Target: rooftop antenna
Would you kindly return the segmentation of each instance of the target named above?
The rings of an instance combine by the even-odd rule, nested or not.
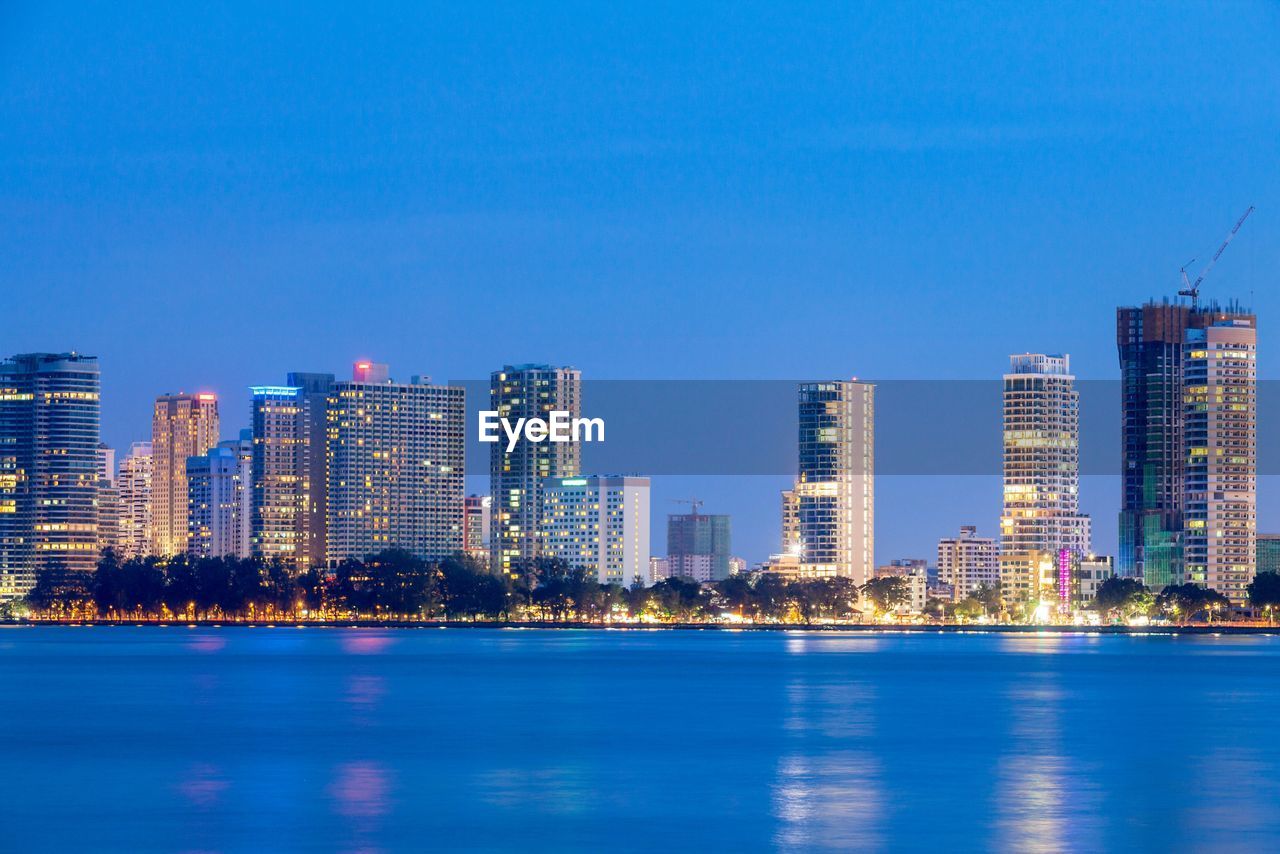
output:
[[[1199,287],[1248,217],[1256,208],[1251,205],[1240,217],[1206,266],[1202,269],[1194,283],[1190,282],[1186,268],[1189,264],[1194,263],[1194,258],[1181,267],[1180,272],[1183,288],[1178,292],[1179,296],[1191,297],[1192,309],[1198,308]]]

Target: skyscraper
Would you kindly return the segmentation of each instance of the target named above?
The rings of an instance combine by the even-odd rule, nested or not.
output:
[[[647,477],[616,476],[606,477],[551,478],[542,484],[542,531],[545,556],[565,561],[569,566],[589,570],[601,584],[617,584],[625,587],[652,585],[650,556],[650,481]]]
[[[118,545],[119,529],[119,496],[116,480],[115,450],[100,442],[98,449],[98,483],[99,487],[97,503],[98,533],[97,550],[99,554],[108,548],[116,549]]]
[[[937,551],[938,581],[951,586],[953,598],[957,601],[962,600],[984,585],[998,586],[1000,582],[999,551],[995,539],[977,536],[977,529],[973,526],[962,526],[958,536],[939,539]]]
[[[1189,330],[1185,368],[1185,439],[1187,456],[1185,506],[1185,580],[1216,590],[1239,606],[1247,602],[1247,586],[1255,575],[1257,446],[1256,331],[1251,317],[1216,320],[1205,328]]]
[[[1122,484],[1117,575],[1142,578],[1147,586],[1157,591],[1185,580],[1184,555],[1187,471],[1185,377],[1189,334],[1212,324],[1239,320],[1255,327],[1256,317],[1234,304],[1191,307],[1164,301],[1117,309],[1117,342],[1121,374],[1122,424]]]
[[[159,396],[155,402],[152,425],[152,494],[151,517],[154,555],[168,556],[186,552],[188,531],[188,496],[186,474],[186,464],[189,457],[203,455],[219,441],[219,419],[216,395],[209,393],[195,394],[168,394]]]
[[[668,514],[667,534],[668,570],[671,576],[692,578],[698,581],[722,580],[729,577],[732,547],[730,515],[698,514],[695,509],[691,514]]]
[[[254,555],[280,560],[298,570],[325,565],[327,545],[327,399],[335,379],[332,374],[290,373],[285,386],[252,386],[251,418],[253,443],[252,534]]]
[[[541,486],[547,478],[576,477],[580,470],[580,451],[577,442],[556,443],[519,441],[509,453],[504,442],[493,443],[490,453],[491,492],[493,499],[492,566],[495,571],[508,572],[516,565],[538,558],[540,552],[538,537],[542,505]],[[551,411],[567,411],[570,418],[581,417],[581,373],[571,367],[525,364],[517,366],[507,366],[491,375],[490,408],[514,424],[520,418],[541,418],[549,421]]]
[[[862,585],[874,575],[874,385],[853,380],[801,384],[799,388],[799,463],[795,502],[798,523],[801,572],[806,575],[847,577]]]
[[[117,489],[119,498],[117,550],[123,558],[142,557],[150,554],[153,541],[151,521],[152,461],[152,448],[150,442],[136,442],[131,445],[129,453],[120,464],[117,480]]]
[[[386,365],[358,362],[351,381],[335,382],[328,395],[328,557],[330,561],[362,557],[394,546],[424,558],[441,558],[463,550],[464,389],[433,384],[417,375],[406,384],[391,381]]]
[[[1001,584],[1005,598],[1013,603],[1036,603],[1062,549],[1073,555],[1090,553],[1090,520],[1079,513],[1079,397],[1066,355],[1025,354],[1010,356],[1011,370],[1004,377],[1003,406],[1003,513],[1001,519]]]
[[[253,444],[249,431],[243,431],[240,439],[221,442],[203,455],[190,457],[187,462],[188,508],[188,534],[187,553],[195,557],[248,557],[250,553],[251,465]]]
[[[73,353],[36,353],[17,355],[0,364],[0,602],[26,594],[42,573],[90,572],[95,568],[98,554],[100,379],[97,358]]]

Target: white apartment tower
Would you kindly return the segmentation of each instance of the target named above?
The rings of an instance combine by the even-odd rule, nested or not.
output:
[[[1090,519],[1079,513],[1079,397],[1066,355],[1024,354],[1010,356],[1011,367],[1003,382],[1003,513],[1001,519],[1000,577],[1005,600],[1015,603],[1034,603],[1041,596],[1040,576],[1054,565],[1064,548],[1073,557],[1090,553]]]
[[[1201,329],[1189,330],[1186,348],[1184,402],[1186,448],[1185,575],[1187,581],[1212,588],[1240,606],[1248,600],[1247,588],[1256,571],[1257,388],[1256,366],[1257,334],[1250,320],[1228,318]]]

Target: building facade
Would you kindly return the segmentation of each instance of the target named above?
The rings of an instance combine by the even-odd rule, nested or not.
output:
[[[603,584],[616,584],[626,587],[651,585],[650,522],[650,482],[648,478],[629,476],[551,478],[542,485],[542,535],[545,557],[561,560],[572,567],[588,570]]]
[[[696,512],[688,514],[668,514],[667,545],[670,575],[681,577],[688,577],[698,581],[713,581],[728,578],[731,573],[732,545],[731,519],[728,515],[700,514]]]
[[[97,358],[73,353],[35,353],[14,356],[0,364],[0,602],[25,595],[43,574],[89,573],[96,567],[99,543],[98,512],[99,489],[100,379]]]
[[[1076,607],[1088,606],[1096,597],[1101,584],[1115,575],[1115,560],[1110,556],[1101,556],[1091,555],[1079,559],[1076,566],[1074,594]]]
[[[244,431],[240,439],[223,442],[203,455],[189,458],[187,462],[188,512],[187,553],[194,557],[249,557],[251,553],[252,439],[249,431]]]
[[[905,582],[908,601],[894,609],[895,613],[902,615],[925,613],[928,596],[928,572],[927,561],[920,559],[898,559],[875,569],[875,577],[880,578],[892,577],[901,579]]]
[[[1251,319],[1235,318],[1216,321],[1204,328],[1188,331],[1184,394],[1186,459],[1184,580],[1219,591],[1238,606],[1247,603],[1247,587],[1255,575],[1257,446],[1256,330]]]
[[[978,537],[976,526],[962,526],[958,536],[940,539],[937,548],[938,583],[949,587],[954,601],[963,600],[983,586],[1000,586],[999,548],[994,538]]]
[[[468,495],[464,500],[463,546],[464,552],[467,556],[488,566],[490,557],[490,546],[492,523],[492,497],[485,495]]]
[[[801,550],[801,540],[799,520],[799,497],[797,492],[794,488],[789,490],[784,490],[781,494],[781,513],[782,523],[781,552],[799,554]]]
[[[327,400],[335,379],[332,374],[290,373],[285,386],[256,386],[251,388],[252,480],[251,540],[254,554],[269,560],[279,560],[296,571],[325,566],[327,558]]]
[[[1256,537],[1256,546],[1255,550],[1256,560],[1256,573],[1270,572],[1280,574],[1280,534],[1264,534],[1258,533]]]
[[[1158,591],[1168,585],[1183,583],[1186,573],[1184,568],[1187,459],[1185,389],[1189,334],[1217,323],[1243,321],[1250,327],[1256,326],[1256,317],[1235,304],[1191,307],[1166,300],[1117,309],[1117,344],[1121,374],[1122,426],[1122,484],[1117,575],[1141,578],[1148,587]]]
[[[187,458],[203,455],[219,441],[219,415],[216,395],[209,393],[193,394],[169,394],[158,397],[155,402],[152,423],[152,480],[151,497],[152,555],[171,556],[186,551],[188,532],[188,495],[186,475]]]
[[[802,572],[810,576],[838,576],[851,578],[860,585],[874,576],[874,385],[853,380],[801,384],[799,391],[799,454],[798,477],[794,492]]]
[[[152,448],[150,442],[136,442],[131,445],[129,452],[120,464],[117,479],[118,505],[118,520],[117,551],[122,558],[138,558],[150,554],[153,541],[151,521],[152,465]]]
[[[98,448],[98,498],[97,502],[98,534],[97,550],[99,554],[108,549],[118,550],[119,526],[119,495],[116,479],[116,451],[102,442]]]
[[[328,496],[327,556],[330,563],[363,557],[388,548],[403,548],[424,560],[452,556],[463,549],[464,435],[464,389],[434,384],[421,377],[412,377],[409,383],[393,383],[384,364],[357,362],[351,381],[334,382],[327,399]]]
[[[513,567],[537,558],[542,552],[539,541],[542,484],[549,478],[576,478],[580,471],[580,451],[578,443],[531,442],[521,440],[510,452],[504,442],[492,443],[490,453],[491,494],[493,498],[493,526],[491,546],[491,565],[495,571],[510,572]],[[551,411],[565,411],[571,419],[581,417],[581,374],[575,368],[524,364],[505,367],[491,375],[489,408],[513,424],[520,418],[549,420]]]
[[[1034,604],[1041,596],[1055,594],[1041,589],[1040,578],[1045,566],[1053,567],[1062,548],[1076,556],[1090,553],[1090,526],[1088,517],[1079,514],[1079,398],[1066,355],[1025,354],[1011,356],[1011,371],[1003,377],[1003,511],[1001,519],[1000,571],[1002,594],[1009,603]]]

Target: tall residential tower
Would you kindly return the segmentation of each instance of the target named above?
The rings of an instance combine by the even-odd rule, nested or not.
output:
[[[850,577],[860,585],[874,577],[874,385],[852,380],[808,383],[799,386],[798,477],[794,492],[798,529],[801,572],[806,575]]]
[[[327,408],[328,490],[327,550],[329,562],[362,557],[391,547],[402,548],[422,558],[442,558],[463,550],[464,446],[464,390],[460,387],[433,385],[425,378],[413,376],[408,384],[392,382],[386,365],[360,361],[355,367],[352,381],[335,382],[329,391]]]
[[[1117,342],[1121,374],[1122,426],[1122,484],[1117,575],[1140,578],[1154,591],[1189,579],[1185,564],[1188,460],[1187,431],[1187,366],[1190,352],[1201,350],[1190,341],[1218,323],[1256,327],[1256,317],[1236,304],[1192,306],[1164,301],[1117,309]]]
[[[285,386],[256,386],[251,388],[252,460],[252,537],[254,554],[302,570],[326,565],[327,544],[327,400],[335,379],[332,374],[290,373]]]
[[[1187,457],[1185,503],[1185,580],[1220,592],[1237,605],[1245,605],[1256,568],[1257,392],[1256,383],[1257,339],[1252,317],[1217,320],[1204,328],[1189,331],[1185,367],[1185,437]]]
[[[162,395],[155,400],[152,425],[152,492],[151,496],[152,552],[160,556],[172,556],[186,551],[188,538],[188,517],[187,458],[204,454],[219,442],[219,417],[216,395],[210,393]]]
[[[43,573],[91,572],[98,558],[100,379],[97,358],[73,353],[36,353],[15,356],[0,364],[0,602],[24,595]]]
[[[1064,555],[1076,557],[1090,553],[1090,519],[1079,513],[1079,397],[1066,355],[1027,354],[1010,356],[1010,372],[1003,377],[1003,513],[1001,519],[1001,584],[1005,598],[1013,603],[1033,604],[1039,600],[1047,581]]]
[[[490,453],[491,494],[493,499],[491,566],[495,572],[510,572],[514,567],[537,558],[541,553],[539,537],[542,506],[542,485],[547,478],[577,477],[580,470],[580,450],[577,442],[552,443],[520,441],[509,453],[504,442],[493,443]],[[490,408],[513,424],[520,418],[540,418],[549,421],[551,411],[566,411],[571,419],[581,416],[581,373],[571,367],[525,364],[517,366],[507,366],[491,375]]]

